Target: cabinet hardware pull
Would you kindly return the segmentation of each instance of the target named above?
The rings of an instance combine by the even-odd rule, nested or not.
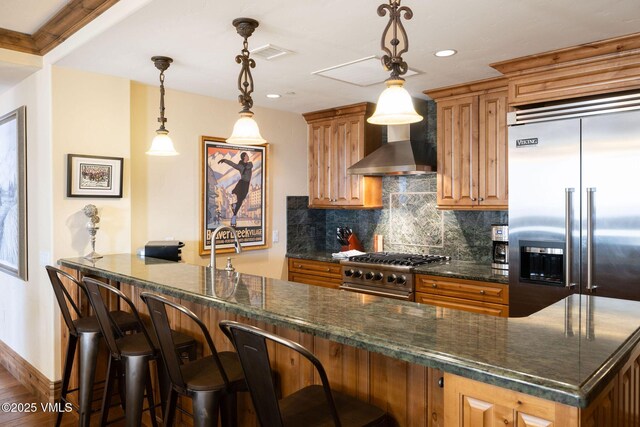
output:
[[[574,287],[576,283],[572,283],[571,270],[573,260],[572,251],[572,213],[573,205],[572,201],[574,188],[565,188],[565,246],[564,250],[565,252],[564,256],[566,257],[564,276],[565,283],[565,287],[570,288]]]
[[[433,288],[437,288],[437,284],[435,283],[433,283],[432,286]]]
[[[298,264],[297,267],[298,268],[303,268],[302,264]]]
[[[484,199],[483,197],[479,197],[479,201],[481,202],[485,200]]]
[[[593,198],[597,188],[587,188],[587,290],[592,291],[598,286],[593,283],[594,279],[594,252],[593,248],[594,232],[594,220],[593,216],[594,206]]]
[[[485,290],[480,290],[480,294],[483,295],[485,294]]]
[[[477,198],[472,197],[471,196],[471,201],[474,201],[475,203],[476,199]]]
[[[326,272],[330,272],[330,268],[326,268]]]

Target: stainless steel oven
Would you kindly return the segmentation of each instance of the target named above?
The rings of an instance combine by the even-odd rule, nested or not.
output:
[[[423,255],[376,252],[350,258],[341,262],[343,283],[339,288],[347,291],[379,296],[408,301],[414,301],[415,286],[414,267],[427,263],[447,261],[448,257],[433,255]]]

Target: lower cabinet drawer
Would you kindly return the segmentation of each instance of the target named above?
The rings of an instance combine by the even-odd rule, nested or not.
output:
[[[425,304],[429,304],[441,307],[472,312],[476,313],[501,317],[508,317],[508,306],[506,305],[482,302],[449,297],[417,292],[416,295],[416,302]]]
[[[312,275],[302,274],[294,272],[289,272],[288,277],[289,281],[301,283],[309,285],[319,286],[326,287],[334,289],[338,289],[341,283],[342,283],[341,279]]]
[[[334,263],[310,260],[294,258],[289,258],[288,265],[288,269],[289,273],[295,272],[302,274],[307,274],[333,277],[341,279],[341,265],[338,263]]]
[[[294,282],[337,289],[342,283],[342,278],[341,265],[337,263],[326,262],[295,258],[289,258],[288,263],[288,280]]]
[[[416,277],[416,291],[445,297],[459,298],[477,301],[484,303],[508,304],[509,300],[508,291],[508,285],[504,284],[471,280],[447,278],[443,277],[418,274]]]

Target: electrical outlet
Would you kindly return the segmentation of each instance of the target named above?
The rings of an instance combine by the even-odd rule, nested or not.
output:
[[[272,241],[273,243],[277,243],[279,240],[279,231],[277,230],[273,230],[272,237]]]

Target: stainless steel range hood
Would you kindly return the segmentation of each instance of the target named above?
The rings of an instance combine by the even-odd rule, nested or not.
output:
[[[410,125],[387,126],[388,142],[382,144],[382,146],[347,169],[348,174],[355,175],[399,175],[422,174],[436,171],[435,154],[435,147],[427,142],[425,138],[419,138],[413,141],[409,138],[410,134]]]

